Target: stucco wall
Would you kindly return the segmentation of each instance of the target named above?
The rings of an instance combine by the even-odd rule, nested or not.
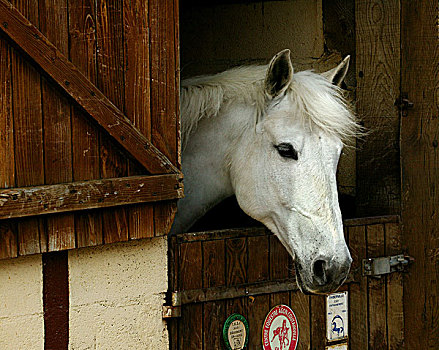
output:
[[[42,265],[41,255],[38,255],[0,261],[0,349],[5,350],[13,350],[24,349],[28,350],[43,349],[44,345],[44,330],[42,292],[43,288]]]
[[[162,307],[167,286],[167,237],[154,238],[154,239],[69,251],[70,313],[69,349],[168,349],[168,335],[165,323],[162,319]]]

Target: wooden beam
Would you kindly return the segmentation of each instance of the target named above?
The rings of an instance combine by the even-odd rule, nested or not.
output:
[[[179,171],[166,156],[161,153],[132,123],[106,96],[80,72],[76,66],[72,63],[26,18],[7,0],[0,0],[0,30],[32,59],[71,97],[101,126],[129,153],[152,174],[179,173]]]
[[[172,175],[148,176],[138,176],[77,182],[64,184],[46,185],[36,187],[4,189],[0,190],[0,219],[16,218],[37,215],[110,207],[139,203],[176,199],[183,197],[183,190],[180,175],[170,174]]]

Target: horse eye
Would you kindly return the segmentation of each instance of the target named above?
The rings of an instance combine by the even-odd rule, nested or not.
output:
[[[296,160],[298,160],[298,156],[297,152],[291,144],[287,143],[282,143],[274,146],[277,150],[280,155],[285,158],[290,158]]]

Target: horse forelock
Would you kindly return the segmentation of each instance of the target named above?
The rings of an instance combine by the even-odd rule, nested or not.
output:
[[[262,118],[266,111],[267,105],[267,97],[264,91],[264,82],[267,66],[250,66],[235,68],[215,75],[195,77],[182,81],[181,94],[182,140],[185,145],[191,133],[195,131],[200,119],[214,117],[220,112],[221,108],[232,103],[243,103],[254,110],[254,120],[248,119],[249,126],[253,125]],[[343,91],[320,75],[311,71],[303,71],[294,74],[293,79],[287,94],[294,106],[293,118],[301,118],[303,123],[311,128],[316,127],[339,138],[346,144],[361,134],[361,129],[353,112],[343,96]]]

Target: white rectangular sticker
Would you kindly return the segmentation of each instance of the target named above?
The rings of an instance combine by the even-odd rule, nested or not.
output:
[[[348,347],[347,343],[342,343],[344,344],[339,344],[326,346],[326,350],[348,350]]]
[[[327,340],[330,341],[338,340],[346,338],[348,335],[348,292],[348,291],[330,294],[326,297],[326,312],[327,310],[326,318]]]

